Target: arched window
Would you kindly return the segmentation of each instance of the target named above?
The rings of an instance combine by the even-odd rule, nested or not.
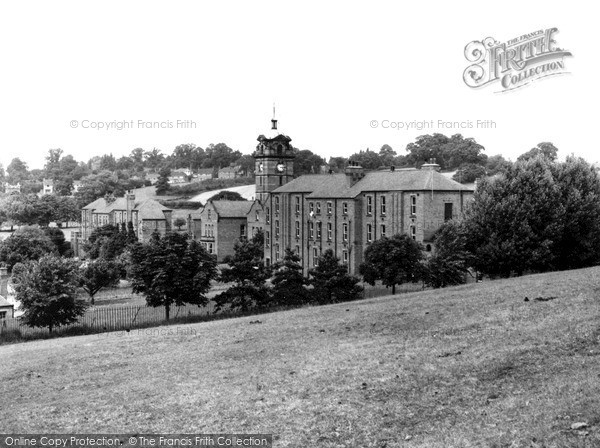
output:
[[[281,155],[283,150],[283,146],[282,144],[278,144],[277,149],[277,155]]]

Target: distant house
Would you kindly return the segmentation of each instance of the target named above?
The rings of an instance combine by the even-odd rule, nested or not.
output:
[[[7,300],[8,294],[8,285],[10,277],[7,272],[7,267],[1,267],[0,270],[0,320],[16,317],[15,316],[14,304]]]
[[[231,166],[223,168],[218,171],[218,178],[221,179],[231,179],[239,177],[241,177],[242,173],[241,166],[237,165],[235,166]]]
[[[21,192],[21,184],[19,183],[12,185],[14,184],[10,184],[7,182],[6,181],[4,185],[5,191],[5,193],[9,194],[14,192],[19,193]]]
[[[118,225],[132,221],[134,230],[140,241],[147,241],[153,232],[157,231],[163,235],[172,229],[172,210],[151,199],[140,201],[135,201],[135,195],[129,193],[124,197],[108,201],[104,198],[100,198],[85,206],[81,212],[81,226],[80,230],[72,241],[76,255],[80,255],[81,244],[89,238],[94,229],[109,224]]]
[[[234,254],[234,245],[237,240],[247,237],[247,227],[248,229],[247,217],[250,210],[254,203],[249,201],[209,201],[206,205],[195,213],[191,215],[191,221],[188,225],[193,238],[201,242],[210,254],[216,254],[219,262],[223,261],[226,256]]]
[[[43,182],[42,195],[49,195],[54,194],[54,183],[53,179],[45,179],[44,177]]]
[[[201,182],[205,180],[212,179],[214,176],[214,172],[213,168],[206,168],[204,169],[199,169],[193,176],[193,181],[196,182]]]
[[[177,184],[184,183],[188,181],[188,175],[183,171],[175,171],[174,173],[173,171],[169,177],[169,184]]]
[[[147,180],[153,185],[157,183],[159,178],[159,174],[157,173],[146,173],[145,178]]]
[[[77,180],[73,182],[72,195],[73,195],[78,192],[82,188],[84,184],[83,181],[79,180]]]

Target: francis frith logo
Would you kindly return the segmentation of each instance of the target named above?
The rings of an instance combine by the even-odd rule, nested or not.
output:
[[[568,51],[558,48],[553,36],[558,32],[558,28],[548,28],[535,31],[501,43],[490,37],[484,39],[480,41],[473,41],[466,45],[464,52],[467,60],[472,63],[465,70],[463,74],[464,81],[469,87],[474,88],[482,87],[494,83],[499,83],[502,89],[497,92],[503,92],[516,89],[529,84],[534,81],[551,76],[568,73],[565,68],[564,57],[573,55]]]

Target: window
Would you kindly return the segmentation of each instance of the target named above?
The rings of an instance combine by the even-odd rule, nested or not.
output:
[[[240,227],[240,236],[241,238],[245,238],[246,236],[246,226],[242,224]]]
[[[207,251],[210,253],[208,254],[213,254],[214,252],[213,247],[213,243],[208,243],[207,246]]]
[[[328,240],[332,240],[332,224],[333,223],[329,222],[327,224],[327,238]]]
[[[315,203],[311,202],[309,204],[309,212],[310,214],[314,214],[314,204]]]
[[[279,220],[275,220],[275,238],[279,238],[280,234]]]
[[[319,220],[319,222],[317,222],[317,239],[321,240],[321,234],[322,224]]]
[[[445,203],[444,206],[444,220],[447,221],[451,220],[453,216],[453,203]]]
[[[380,200],[381,208],[381,215],[385,215],[386,213],[386,196],[381,196]]]
[[[332,214],[332,202],[330,201],[328,202],[327,203],[327,214],[330,215]]]
[[[316,204],[316,212],[317,214],[321,214],[321,204],[322,203],[318,202]]]
[[[372,224],[367,224],[367,242],[371,242],[372,240]]]
[[[270,233],[271,232],[267,231],[265,233],[265,243],[268,248],[270,245]]]
[[[367,196],[367,215],[371,215],[372,213],[372,204],[373,200],[372,196]]]
[[[279,244],[276,244],[275,247],[275,259],[277,262],[280,258],[280,253]]]
[[[279,199],[281,199],[277,196],[276,195],[274,199],[275,203],[275,213],[279,213],[280,209],[279,205],[280,203]]]
[[[283,184],[283,176],[279,176],[279,185],[282,186]]]
[[[381,225],[381,233],[380,231],[381,235],[379,235],[383,238],[384,237],[386,237],[386,227],[385,225]]]
[[[259,221],[259,212],[257,209],[255,216],[256,221]]]
[[[299,238],[300,236],[300,223],[299,221],[295,221],[295,234],[296,238]]]
[[[309,224],[309,238],[312,239],[314,238],[314,222],[311,221]]]
[[[265,215],[266,220],[266,224],[269,224],[270,222],[270,209],[268,206],[266,209],[266,217]]]
[[[210,209],[208,209],[207,214],[207,218],[210,219],[211,219],[212,210]]]
[[[414,226],[410,226],[410,231],[411,237],[414,239],[412,240],[416,240],[416,227]]]
[[[298,254],[300,253],[300,247],[301,246],[297,245],[295,247],[295,253]]]
[[[317,248],[313,248],[313,265],[316,266],[318,265],[318,252]]]
[[[296,213],[300,213],[300,198],[301,197],[297,196],[295,198],[295,211]]]
[[[416,215],[417,209],[416,201],[416,197],[415,195],[411,195],[410,198],[410,211],[411,215]]]
[[[343,202],[342,205],[342,211],[344,215],[347,215],[348,213],[348,204],[347,202]]]
[[[344,264],[348,264],[348,259],[349,259],[348,255],[348,251],[344,250],[342,254],[342,260]]]
[[[343,225],[343,241],[348,241],[348,225],[349,224],[345,223]]]

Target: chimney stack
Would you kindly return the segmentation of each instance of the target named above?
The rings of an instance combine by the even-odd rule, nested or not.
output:
[[[345,170],[345,174],[351,178],[351,184],[354,184],[364,177],[365,173],[363,167],[358,164],[358,163],[353,161],[349,161],[347,166]]]
[[[132,212],[135,208],[135,196],[132,192],[131,190],[128,190],[125,197],[126,197],[126,203],[127,211],[126,209],[127,218],[127,222],[132,221],[133,221],[132,216]]]
[[[423,170],[428,170],[435,171],[439,172],[441,169],[440,165],[436,163],[436,159],[434,158],[430,158],[428,163],[422,165],[421,168]]]

